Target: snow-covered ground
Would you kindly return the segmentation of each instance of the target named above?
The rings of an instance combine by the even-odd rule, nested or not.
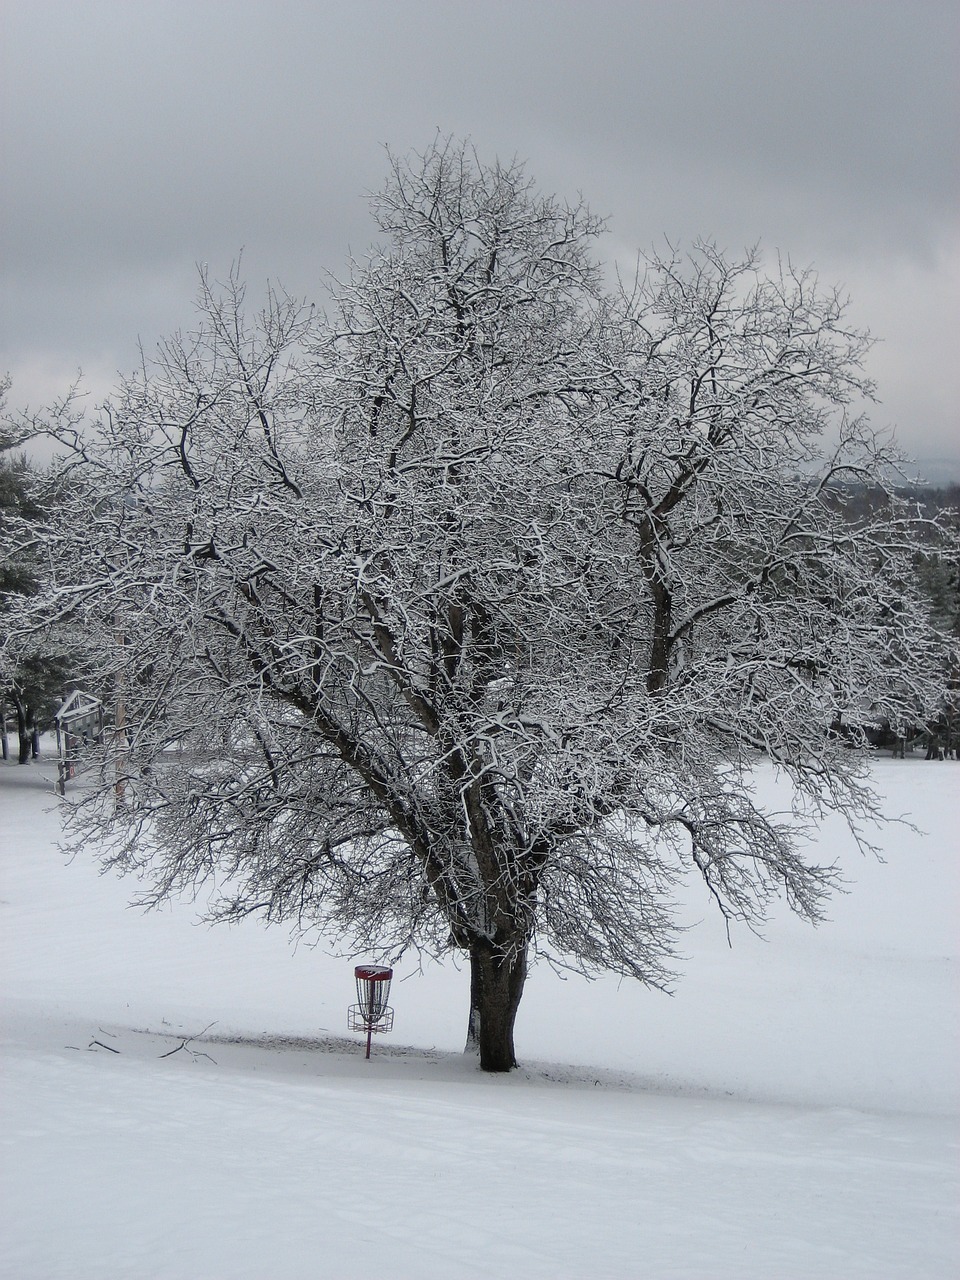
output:
[[[852,892],[835,900],[831,922],[815,931],[783,914],[761,939],[736,932],[732,949],[704,899],[691,887],[685,971],[673,999],[616,980],[562,980],[542,965],[531,976],[517,1027],[523,1068],[508,1077],[485,1078],[460,1055],[468,976],[453,966],[399,967],[391,998],[397,1025],[364,1062],[360,1038],[345,1035],[345,1009],[353,999],[352,960],[334,959],[253,924],[213,930],[196,923],[197,907],[183,902],[147,916],[125,906],[136,886],[98,874],[93,856],[66,864],[58,851],[50,764],[0,765],[0,963],[2,967],[0,1275],[11,1280],[288,1277],[587,1277],[929,1280],[960,1275],[960,1071],[960,989],[957,924],[960,901],[960,764],[883,760],[875,768],[892,813],[910,812],[927,834],[885,830],[886,864],[862,859],[838,824],[820,833],[826,851],[844,866]]]

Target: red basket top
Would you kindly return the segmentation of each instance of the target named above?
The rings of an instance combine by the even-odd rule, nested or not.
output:
[[[393,968],[370,965],[361,965],[355,967],[355,977],[359,980],[370,982],[374,982],[389,981],[393,975]]]

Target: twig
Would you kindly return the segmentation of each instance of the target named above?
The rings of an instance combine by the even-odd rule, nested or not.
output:
[[[174,1048],[158,1056],[161,1060],[172,1056],[182,1050],[189,1052],[195,1059],[198,1057],[205,1057],[216,1065],[216,1060],[204,1051],[196,1051],[188,1048],[192,1041],[203,1036],[212,1027],[216,1025],[216,1020],[210,1023],[199,1032],[189,1037],[183,1038],[180,1044]]]

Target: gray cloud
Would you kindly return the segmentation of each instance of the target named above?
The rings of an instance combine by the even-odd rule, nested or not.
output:
[[[960,455],[955,414],[938,362],[956,333],[960,230],[958,226],[958,11],[955,3],[811,0],[513,0],[381,0],[274,2],[147,0],[8,0],[0,28],[2,82],[0,363],[14,371],[14,400],[50,398],[68,371],[82,364],[96,382],[135,362],[138,334],[147,344],[189,319],[196,261],[224,274],[241,249],[252,290],[271,277],[296,293],[320,294],[324,270],[341,268],[348,247],[361,252],[372,233],[362,196],[384,175],[383,142],[401,151],[426,145],[436,130],[472,137],[482,155],[523,155],[543,187],[573,197],[579,191],[612,222],[606,253],[625,256],[659,241],[706,235],[735,250],[759,239],[851,288],[855,321],[889,337],[875,370],[905,442],[918,453]]]

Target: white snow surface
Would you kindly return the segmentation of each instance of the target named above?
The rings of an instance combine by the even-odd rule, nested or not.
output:
[[[841,825],[828,822],[818,836],[823,859],[840,861],[850,887],[818,930],[780,912],[762,940],[739,928],[728,938],[701,891],[689,886],[683,972],[673,998],[613,979],[560,978],[542,963],[533,969],[516,1026],[520,1071],[488,1078],[460,1053],[469,976],[453,965],[399,964],[391,995],[397,1023],[365,1062],[361,1038],[344,1030],[357,957],[335,958],[251,922],[231,928],[198,925],[199,904],[180,902],[148,915],[127,906],[136,884],[99,874],[93,851],[68,863],[59,852],[50,762],[0,765],[0,962],[2,966],[0,1275],[11,1280],[325,1278],[617,1277],[920,1280],[960,1276],[960,1051],[957,908],[960,901],[960,764],[880,759],[873,768],[891,814],[910,813],[923,832],[888,826],[880,835],[886,862],[862,857]],[[759,788],[773,798],[778,784],[761,770]]]

